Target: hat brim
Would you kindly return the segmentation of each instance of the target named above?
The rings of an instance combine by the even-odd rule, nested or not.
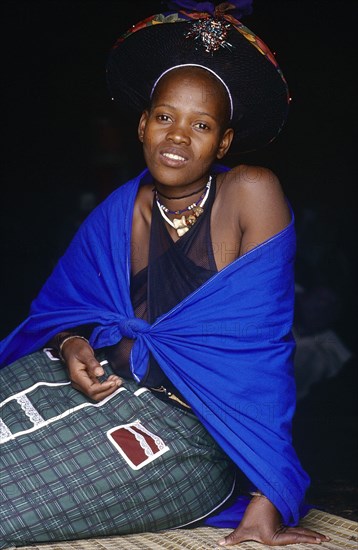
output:
[[[191,29],[193,21],[175,21],[148,25],[128,35],[117,43],[110,53],[107,64],[107,81],[112,99],[117,101],[124,110],[132,109],[139,114],[148,107],[153,85],[162,73],[174,66],[182,64],[198,64],[207,67],[216,73],[227,85],[232,95],[234,110],[232,123],[235,133],[233,147],[241,152],[256,150],[266,145],[275,139],[286,121],[289,102],[287,84],[268,47],[251,31],[242,25],[241,33],[235,25],[230,27],[226,40],[231,45],[230,49],[221,46],[214,52],[207,52],[198,40],[185,38],[186,33]]]

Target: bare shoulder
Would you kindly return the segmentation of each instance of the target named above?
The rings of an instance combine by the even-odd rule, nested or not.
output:
[[[150,185],[142,185],[139,189],[136,198],[134,206],[134,219],[136,222],[139,218],[143,218],[150,223],[151,215],[151,208],[153,196],[152,187],[154,186]]]
[[[224,177],[222,183],[229,192],[242,195],[254,196],[257,195],[271,195],[273,192],[279,195],[283,194],[281,183],[275,173],[268,168],[254,165],[239,165],[224,173]]]
[[[255,246],[274,235],[287,226],[292,218],[288,202],[279,179],[275,173],[266,167],[247,165],[240,165],[225,173],[220,183],[220,191],[222,198],[234,213],[242,235],[242,253]]]

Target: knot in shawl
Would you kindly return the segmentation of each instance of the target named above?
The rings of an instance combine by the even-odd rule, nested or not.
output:
[[[134,317],[128,318],[119,321],[119,329],[123,337],[129,338],[134,340],[138,338],[138,336],[144,333],[149,331],[150,327],[149,323],[139,318]]]

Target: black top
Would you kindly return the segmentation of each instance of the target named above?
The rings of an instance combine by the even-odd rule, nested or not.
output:
[[[153,200],[148,265],[131,278],[131,299],[136,317],[146,320],[151,324],[160,316],[170,310],[209,279],[217,272],[212,245],[210,226],[211,212],[216,192],[216,177],[213,175],[209,196],[204,206],[204,211],[199,217],[196,222],[184,235],[174,242],[168,231],[168,225],[161,215],[154,198]],[[118,345],[112,347],[108,356],[112,366],[118,375],[130,377],[129,356],[133,341],[123,337]],[[150,359],[147,372],[140,384],[149,388],[162,386],[179,396],[181,396],[159,366],[154,357],[150,353]],[[165,398],[165,394],[161,394],[160,398]]]

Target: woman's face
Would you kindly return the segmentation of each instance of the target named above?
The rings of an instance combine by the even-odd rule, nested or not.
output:
[[[187,188],[206,182],[212,163],[225,155],[232,141],[233,129],[227,129],[229,117],[229,99],[223,86],[215,77],[203,69],[192,67],[172,70],[161,79],[155,90],[149,111],[144,112],[139,123],[139,138],[143,144],[144,155],[148,168],[156,182],[163,185],[183,187]]]

